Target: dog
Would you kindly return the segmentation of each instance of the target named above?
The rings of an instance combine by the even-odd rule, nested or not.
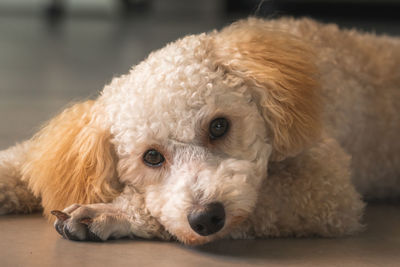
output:
[[[400,196],[400,140],[400,39],[340,29],[335,25],[319,23],[310,19],[283,18],[272,20],[249,18],[232,24],[221,30],[184,37],[151,54],[127,74],[113,79],[96,99],[74,104],[50,121],[31,139],[0,153],[0,213],[27,213],[42,209],[45,216],[54,218],[55,229],[66,239],[95,241],[123,237],[174,240],[190,245],[198,245],[222,238],[304,237],[311,236],[334,237],[358,233],[365,228],[362,219],[366,200]]]

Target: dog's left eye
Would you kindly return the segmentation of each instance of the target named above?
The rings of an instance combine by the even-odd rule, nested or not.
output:
[[[158,167],[162,165],[165,160],[162,154],[156,150],[155,149],[151,149],[147,151],[146,151],[143,156],[143,160],[145,164],[151,167]]]
[[[225,135],[227,132],[229,128],[229,124],[227,119],[223,118],[217,118],[212,121],[211,122],[209,128],[209,134],[211,139],[216,139],[221,137]]]

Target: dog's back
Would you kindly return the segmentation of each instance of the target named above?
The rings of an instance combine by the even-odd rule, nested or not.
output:
[[[275,26],[290,31],[313,46],[316,56],[322,90],[324,130],[338,140],[348,153],[352,154],[352,161],[353,181],[359,192],[368,198],[397,197],[400,193],[400,142],[399,138],[400,126],[400,38],[361,33],[354,30],[341,30],[335,25],[328,25],[320,24],[308,19],[298,20],[287,19],[285,23],[279,23]]]

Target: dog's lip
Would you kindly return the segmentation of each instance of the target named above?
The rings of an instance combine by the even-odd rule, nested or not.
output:
[[[228,233],[223,233],[225,228],[225,226],[218,232],[214,234],[207,236],[202,236],[198,234],[191,229],[189,225],[188,224],[188,228],[183,230],[173,231],[167,230],[171,235],[174,239],[185,244],[186,245],[193,246],[202,245],[213,241],[226,235]]]
[[[208,236],[202,236],[193,231],[189,225],[190,230],[187,230],[173,234],[171,233],[176,239],[185,244],[191,246],[197,246],[206,244],[222,238],[226,236],[238,225],[244,221],[247,217],[243,215],[239,215],[232,217],[230,217],[224,226],[221,230],[215,233]]]
[[[223,237],[224,236],[219,236],[219,234],[214,234],[207,236],[203,236],[199,235],[193,231],[193,233],[189,233],[189,234],[178,237],[176,239],[183,243],[190,246],[196,246],[206,244]]]

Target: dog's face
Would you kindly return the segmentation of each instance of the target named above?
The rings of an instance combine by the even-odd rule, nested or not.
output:
[[[180,241],[190,244],[200,244],[225,235],[233,228],[248,217],[255,208],[260,187],[267,174],[268,161],[278,161],[297,154],[318,136],[318,98],[316,93],[315,72],[308,46],[295,38],[265,26],[263,21],[251,19],[230,26],[219,32],[185,37],[150,55],[145,61],[134,67],[130,73],[112,81],[97,100],[75,105],[51,121],[33,140],[35,145],[30,154],[31,158],[24,169],[24,176],[36,177],[31,185],[35,193],[41,196],[46,215],[53,209],[62,209],[73,203],[111,202],[119,193],[112,184],[117,180],[121,183],[133,187],[142,194],[145,201],[144,208]]]
[[[264,120],[251,93],[243,80],[226,73],[212,62],[211,53],[208,49],[211,44],[208,36],[192,36],[184,39],[152,55],[144,62],[134,68],[129,76],[123,78],[117,87],[106,89],[104,97],[108,99],[118,97],[118,105],[110,104],[109,111],[113,140],[119,158],[118,171],[122,183],[133,185],[145,194],[146,207],[151,213],[167,230],[181,241],[190,244],[203,243],[225,234],[234,226],[246,218],[254,208],[262,178],[266,176],[268,160],[272,150]]]
[[[134,186],[144,194],[146,208],[171,234],[184,243],[193,244],[204,243],[227,234],[230,230],[249,216],[255,207],[262,180],[267,176],[267,167],[271,154],[275,153],[275,159],[297,152],[296,144],[286,149],[288,140],[282,140],[283,144],[279,144],[279,137],[289,139],[282,132],[294,126],[292,121],[283,121],[288,125],[279,125],[283,130],[270,128],[278,123],[274,120],[288,120],[287,114],[280,114],[285,107],[273,107],[287,100],[288,95],[277,96],[278,99],[270,100],[273,96],[264,96],[266,87],[273,91],[275,85],[272,79],[265,84],[256,77],[248,77],[251,73],[243,72],[240,68],[249,64],[255,64],[256,60],[249,63],[242,59],[242,55],[224,55],[229,49],[233,49],[233,53],[238,53],[236,43],[221,50],[221,44],[225,45],[229,38],[214,34],[190,36],[180,40],[150,55],[148,59],[134,68],[130,74],[115,81],[102,93],[111,126],[112,141],[116,149],[118,158],[118,175],[122,183]],[[261,102],[265,97],[271,101]],[[238,61],[230,63],[235,57]],[[297,108],[294,103],[290,108]],[[234,66],[239,63],[238,69]],[[256,69],[254,75],[258,75]]]

